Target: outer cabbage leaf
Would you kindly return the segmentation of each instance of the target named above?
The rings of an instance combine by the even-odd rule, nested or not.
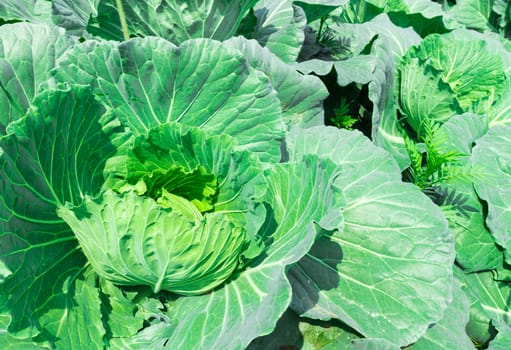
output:
[[[319,59],[309,59],[311,60],[302,61],[294,64],[293,67],[298,71],[304,74],[308,74],[313,73],[319,76],[324,76],[330,73],[334,65],[334,61],[326,61]]]
[[[35,97],[33,105],[26,117],[9,126],[7,135],[0,139],[0,226],[0,257],[12,274],[0,285],[0,303],[3,314],[9,313],[13,316],[8,331],[15,332],[30,326],[40,326],[37,318],[50,309],[54,303],[60,303],[63,286],[72,284],[83,268],[85,260],[79,248],[75,237],[68,227],[56,214],[57,206],[70,201],[78,206],[85,194],[94,194],[100,190],[103,179],[102,171],[107,158],[113,155],[116,150],[109,139],[124,130],[106,113],[104,107],[93,98],[89,89],[85,87],[51,90]]]
[[[444,14],[441,4],[427,0],[395,0],[391,1],[379,0],[365,0],[363,1],[350,1],[350,6],[346,8],[342,16],[347,22],[360,23],[366,22],[375,17],[383,12],[387,13],[392,20],[392,22],[401,27],[411,27],[423,37],[431,33],[445,32],[447,24],[443,22]]]
[[[217,349],[235,349],[244,348],[256,337],[271,332],[277,321],[287,308],[291,300],[291,287],[285,275],[286,267],[300,259],[310,248],[320,228],[329,230],[342,229],[341,196],[332,184],[339,170],[329,161],[319,162],[315,157],[309,157],[302,162],[279,164],[266,172],[269,184],[268,191],[264,199],[274,211],[263,228],[263,236],[271,235],[273,239],[262,256],[220,288],[206,295],[179,298],[167,305],[170,323],[161,323],[145,329],[132,339],[123,339],[116,343],[117,348],[132,349],[140,349],[161,346],[163,340],[155,341],[152,337],[152,332],[166,333],[163,342],[172,348]]]
[[[268,77],[272,86],[277,92],[281,105],[283,119],[288,128],[292,126],[308,127],[324,124],[323,101],[328,95],[328,91],[319,78],[312,75],[303,75],[295,71],[291,66],[284,63],[266,48],[262,48],[253,40],[247,40],[242,37],[236,37],[226,41],[225,45],[233,47],[242,52],[252,66],[256,69],[263,71]]]
[[[511,263],[511,155],[511,126],[495,126],[489,130],[485,136],[476,141],[476,145],[473,150],[472,159],[472,165],[481,169],[488,176],[482,177],[476,177],[474,180],[475,187],[479,197],[488,203],[488,214],[486,219],[486,223],[497,243],[504,248],[504,255],[507,263]]]
[[[442,189],[436,202],[441,207],[449,221],[449,225],[455,236],[456,248],[456,261],[467,272],[490,270],[502,265],[503,260],[502,253],[495,243],[494,239],[486,227],[484,209],[474,189],[473,182],[473,177],[485,177],[484,170],[476,168],[472,170],[470,157],[473,143],[488,131],[488,118],[484,116],[465,114],[455,116],[441,126],[437,132],[441,139],[446,140],[441,147],[444,152],[454,151],[465,155],[458,160],[458,164],[460,175],[464,172],[470,174],[467,176],[458,176],[438,183]]]
[[[395,67],[392,61],[392,53],[385,43],[379,42],[375,47],[375,56],[378,62],[374,74],[375,77],[369,85],[369,98],[373,103],[372,126],[371,134],[375,144],[389,152],[397,162],[400,168],[403,169],[407,167],[410,161],[402,135],[402,129],[397,119],[396,102],[396,97],[394,96],[395,78]]]
[[[90,18],[98,16],[97,9],[101,0],[51,0],[53,23],[66,29],[69,33],[77,35],[85,35],[87,26]],[[118,17],[114,17],[110,19],[113,21],[118,20]]]
[[[17,23],[1,26],[0,31],[0,108],[2,112],[0,118],[0,135],[5,134],[5,129],[9,122],[19,119],[23,116],[30,106],[35,95],[39,91],[40,85],[50,78],[49,72],[55,65],[56,60],[71,44],[70,40],[65,36],[63,30],[40,24]]]
[[[493,4],[493,6],[492,10],[499,16],[498,21],[498,26],[502,29],[509,27],[511,19],[509,11],[510,11],[510,4],[505,0],[495,0]]]
[[[17,350],[21,349],[26,350],[50,350],[51,348],[49,344],[45,344],[37,343],[29,339],[21,339],[11,335],[7,333],[3,333],[0,339],[0,345],[2,349],[9,350]]]
[[[448,9],[445,14],[446,20],[452,25],[462,26],[470,29],[481,30],[481,31],[493,29],[489,22],[492,11],[492,7],[493,1],[481,0],[458,0],[455,5]]]
[[[106,104],[113,108],[121,121],[136,134],[143,134],[152,127],[171,121],[199,127],[213,134],[225,133],[236,138],[239,149],[246,149],[259,154],[260,158],[266,161],[278,161],[280,157],[280,141],[284,129],[278,97],[264,74],[251,68],[239,51],[225,47],[219,42],[204,39],[190,40],[177,47],[161,38],[133,39],[120,45],[110,42],[86,42],[72,50],[60,62],[54,74],[59,81],[75,81],[82,84],[92,84],[96,92]]]
[[[440,17],[444,15],[440,4],[434,3],[427,0],[402,0],[403,4],[407,6],[409,14],[414,14],[419,13],[425,17],[425,18],[429,18]]]
[[[321,18],[326,16],[330,13],[348,2],[348,0],[302,0],[295,3],[304,9],[308,22],[310,23]]]
[[[41,326],[55,337],[55,346],[59,349],[73,349],[80,348],[95,349],[99,350],[104,348],[104,336],[107,334],[102,321],[101,306],[101,301],[99,291],[96,287],[96,274],[89,268],[85,273],[74,280],[71,279],[65,280],[61,290],[55,291],[55,296],[48,307],[49,311],[40,318]]]
[[[288,63],[294,62],[297,58],[304,39],[304,31],[306,24],[306,19],[304,11],[299,7],[293,5],[293,1],[289,0],[280,1],[260,0],[254,7],[254,14],[257,18],[257,22],[253,31],[248,37],[255,39],[264,47],[266,47],[279,58]]]
[[[470,319],[466,329],[468,335],[475,341],[480,344],[486,344],[492,337],[490,327],[490,323],[497,324],[501,323],[509,325],[511,314],[509,303],[511,296],[511,289],[508,283],[498,281],[494,280],[494,273],[490,271],[476,273],[466,274],[459,268],[455,268],[454,272],[456,277],[461,283],[462,289],[466,294],[470,302]]]
[[[398,350],[401,348],[390,342],[384,339],[368,338],[360,338],[360,336],[340,322],[336,320],[328,321],[321,321],[304,318],[299,317],[294,311],[288,309],[278,322],[274,330],[271,334],[255,339],[246,350],[271,349],[280,349],[289,348],[305,350],[336,350],[340,349],[347,350]]]
[[[172,0],[151,0],[147,1],[123,0],[123,6],[130,34],[138,36],[159,36],[168,40],[177,45],[191,38],[208,38],[223,40],[232,36],[238,28],[242,19],[251,7],[255,5],[258,0],[244,0],[240,1],[226,0],[206,0],[189,2]],[[99,0],[98,16],[90,21],[88,28],[89,32],[107,39],[124,40],[119,20],[115,0]]]
[[[38,23],[51,23],[51,2],[48,0],[3,0],[0,4],[0,19],[4,21],[26,21]]]
[[[456,30],[450,33],[450,34],[454,39],[458,39],[462,40],[466,39],[468,33],[472,39],[483,40],[487,46],[487,50],[498,56],[502,59],[504,72],[507,77],[511,77],[511,42],[503,37],[497,33],[493,32],[485,32],[481,33],[476,31],[460,30]]]
[[[291,160],[297,160],[308,154],[315,154],[335,162],[344,170],[334,183],[342,190],[346,201],[343,213],[345,221],[345,230],[322,236],[303,259],[289,270],[289,274],[293,287],[293,308],[307,317],[322,319],[337,318],[367,337],[384,339],[398,346],[409,345],[423,335],[430,324],[439,320],[450,301],[452,282],[452,265],[455,255],[453,240],[441,211],[413,185],[401,182],[400,170],[388,154],[375,146],[359,133],[320,127],[292,131],[287,138]]]
[[[355,339],[351,341],[350,347],[347,348],[350,350],[396,350],[401,349],[391,342],[387,340],[379,338],[362,338],[360,339]],[[330,349],[333,350],[335,349]]]
[[[101,292],[102,300],[102,310],[104,323],[109,341],[114,338],[129,337],[137,333],[144,325],[144,321],[157,313],[151,313],[151,315],[147,316],[149,306],[154,299],[145,298],[146,291],[142,290],[141,292],[131,291],[124,290],[104,279],[99,279],[98,286]],[[157,308],[161,309],[164,306],[160,306],[158,300]]]
[[[389,15],[395,24],[401,27],[407,27],[411,26],[423,38],[432,33],[443,33],[455,27],[454,24],[446,20],[445,12],[441,4],[428,0],[401,0],[402,4],[405,5],[405,9],[400,11],[397,7],[397,12],[390,12]]]
[[[498,331],[497,335],[490,343],[488,350],[505,350],[511,348],[511,325],[499,322],[496,322],[495,326]]]
[[[350,33],[353,37],[352,48],[356,53],[361,54],[369,43],[377,36],[388,48],[392,55],[395,64],[399,63],[403,55],[407,52],[408,48],[419,43],[421,40],[420,36],[410,28],[402,28],[395,25],[389,18],[387,14],[381,14],[370,21],[360,24],[345,24],[339,23],[331,28],[340,33],[345,32]]]
[[[511,125],[511,79],[507,78],[505,82],[503,91],[502,96],[492,107],[488,114],[490,121],[490,126],[492,127],[498,125]]]
[[[460,282],[454,279],[453,295],[453,299],[445,311],[444,316],[439,322],[433,325],[419,341],[413,344],[412,348],[415,350],[425,350],[436,349],[440,350],[465,349],[475,349],[475,346],[465,331],[465,327],[469,320],[469,301],[466,295],[461,289]]]

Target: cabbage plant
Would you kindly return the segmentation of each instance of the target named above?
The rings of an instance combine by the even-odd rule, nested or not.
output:
[[[506,153],[508,149],[510,80],[509,7],[506,2],[458,1],[454,2],[400,0],[391,2],[368,0],[364,1],[348,1],[334,9],[328,15],[308,23],[309,40],[304,42],[300,59],[294,66],[303,73],[314,72],[337,94],[327,100],[327,121],[334,126],[337,121],[356,120],[355,126],[371,137],[374,143],[387,150],[399,164],[405,181],[415,183],[443,211],[455,240],[456,257],[454,271],[455,287],[452,301],[446,310],[443,319],[432,326],[421,339],[412,345],[411,349],[487,349],[505,349],[510,338],[509,327],[509,215],[511,204],[508,188],[510,160]],[[393,348],[388,343],[369,340],[353,340],[361,347]],[[342,335],[332,333],[332,338],[341,339]],[[298,326],[305,328],[301,319]]]
[[[355,348],[373,347],[395,349],[411,345],[418,348],[443,337],[451,321],[459,319],[454,330],[462,334],[470,301],[481,299],[484,288],[466,293],[455,263],[455,237],[441,209],[414,184],[403,183],[399,160],[358,131],[339,130],[324,125],[324,103],[329,91],[318,77],[300,74],[291,63],[296,59],[306,19],[323,17],[345,1],[282,1],[282,9],[265,1],[122,1],[126,25],[108,20],[120,10],[117,1],[7,1],[0,5],[0,105],[3,112],[0,120],[0,344],[5,348],[57,349],[262,349],[294,344]],[[399,55],[384,45],[366,64],[395,61]],[[376,93],[386,89],[386,81],[371,87],[372,97],[383,105],[388,101]],[[278,338],[298,331],[298,341]],[[309,341],[308,334],[320,332],[320,340]],[[503,316],[496,324],[501,329],[508,327]],[[393,72],[376,70],[385,77],[393,78]],[[488,162],[474,151],[474,161]],[[468,344],[466,336],[456,344]]]

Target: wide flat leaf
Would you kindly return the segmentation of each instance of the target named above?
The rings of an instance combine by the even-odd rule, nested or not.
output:
[[[206,295],[179,298],[167,306],[170,323],[157,325],[148,328],[132,339],[125,339],[122,344],[125,349],[139,349],[158,346],[150,337],[152,331],[162,332],[166,330],[165,342],[170,348],[217,349],[244,349],[254,338],[271,332],[291,301],[291,288],[285,274],[287,266],[299,260],[309,249],[321,228],[332,230],[342,228],[342,216],[337,191],[332,185],[332,181],[337,175],[337,168],[330,162],[320,162],[311,156],[302,162],[277,165],[267,172],[269,187],[265,200],[274,211],[264,228],[265,235],[270,234],[273,240],[261,258],[234,277],[222,287]]]
[[[69,228],[56,214],[57,206],[67,201],[78,205],[85,194],[96,194],[103,181],[102,169],[107,158],[115,153],[115,149],[110,142],[110,136],[124,130],[107,115],[103,116],[105,108],[95,100],[87,87],[76,88],[51,90],[37,96],[27,116],[9,127],[9,134],[0,139],[0,257],[12,274],[0,285],[0,303],[3,313],[11,313],[12,319],[9,330],[14,331],[38,324],[37,317],[48,311],[50,302],[63,287],[63,283],[71,283],[80,271],[85,262],[76,240]]]
[[[2,189],[2,202],[9,214],[3,213],[2,218],[16,218],[32,223],[61,223],[56,217],[56,207],[67,202],[77,205],[81,203],[84,194],[96,195],[103,182],[103,167],[108,157],[112,156],[116,150],[110,140],[109,136],[123,131],[118,122],[109,115],[105,115],[105,108],[95,100],[89,88],[83,87],[76,87],[71,89],[66,88],[47,91],[37,96],[34,102],[34,106],[24,118],[10,125],[7,130],[8,134],[1,142],[2,156],[0,165],[3,170],[0,184]]]
[[[466,327],[467,334],[479,344],[484,344],[491,339],[493,332],[490,327],[490,323],[496,324],[503,323],[509,326],[511,314],[509,302],[511,295],[511,289],[508,283],[494,280],[495,274],[491,271],[466,274],[460,269],[456,267],[454,270],[456,278],[461,282],[462,289],[467,296],[470,302],[470,320]]]
[[[17,350],[21,349],[26,350],[49,350],[53,348],[47,343],[38,343],[29,339],[18,338],[8,333],[2,332],[0,336],[0,345],[2,349],[9,350]]]
[[[258,20],[255,27],[249,37],[257,40],[262,46],[267,48],[278,57],[285,62],[290,63],[296,60],[300,51],[304,38],[304,31],[306,24],[306,19],[304,11],[299,7],[293,5],[293,1],[289,0],[280,1],[260,0],[254,7],[254,14]]]
[[[402,134],[402,128],[397,118],[396,105],[397,100],[394,93],[396,81],[395,80],[395,65],[393,61],[393,55],[385,41],[376,43],[374,47],[374,55],[377,59],[377,62],[374,74],[374,78],[369,84],[368,97],[373,103],[371,136],[377,146],[381,147],[389,152],[397,162],[402,170],[408,166],[410,161]]]
[[[494,339],[490,343],[488,350],[508,350],[511,346],[511,326],[508,324],[500,322],[495,322],[495,327],[498,331],[498,333]]]
[[[236,32],[241,21],[250,8],[255,4],[258,0],[244,0],[240,1],[228,0],[208,0],[188,2],[176,0],[151,0],[142,2],[135,0],[123,0],[123,6],[130,35],[135,36],[159,36],[168,40],[177,45],[191,38],[210,38],[218,40],[223,40],[232,36]],[[99,0],[98,16],[89,23],[88,31],[103,38],[117,40],[124,40],[120,24],[115,0]]]
[[[444,316],[440,321],[427,330],[426,334],[417,342],[411,347],[415,350],[425,350],[436,349],[441,350],[464,349],[464,350],[475,349],[475,346],[465,331],[465,327],[469,320],[469,301],[466,295],[461,289],[460,282],[454,279],[453,295],[453,299],[445,311]]]
[[[511,125],[511,79],[506,79],[503,90],[501,98],[494,104],[488,114],[490,121],[490,126],[492,127],[498,125]]]
[[[51,2],[48,0],[3,0],[0,4],[0,19],[7,21],[27,21],[37,23],[51,23]]]
[[[443,153],[452,151],[466,155],[458,159],[458,164],[460,176],[455,176],[439,183],[439,196],[435,201],[443,210],[449,222],[449,227],[454,233],[456,245],[457,263],[463,267],[466,272],[489,270],[501,266],[503,258],[501,250],[496,246],[495,241],[485,224],[485,216],[484,209],[474,189],[473,178],[487,178],[484,170],[477,168],[472,169],[470,157],[474,143],[488,131],[488,121],[486,116],[465,114],[455,116],[441,126],[437,132],[446,142],[441,145]]]
[[[331,28],[339,28],[337,31],[343,32],[347,30],[354,38],[352,45],[356,48],[359,48],[354,51],[359,52],[364,50],[367,44],[376,36],[385,43],[387,48],[392,52],[395,64],[399,63],[403,55],[407,52],[408,48],[419,43],[421,40],[420,36],[411,28],[403,28],[395,25],[390,19],[387,14],[381,14],[370,21],[360,24],[337,24]]]
[[[412,14],[418,13],[422,14],[426,18],[432,18],[444,15],[443,14],[441,4],[433,3],[427,0],[401,0],[408,8],[407,13]]]
[[[64,34],[64,30],[40,24],[16,23],[0,26],[0,109],[3,113],[0,117],[0,135],[5,134],[5,129],[9,122],[19,119],[23,116],[30,106],[35,95],[39,90],[40,85],[45,82],[51,77],[50,70],[54,68],[56,59],[72,44]]]
[[[293,284],[293,308],[305,316],[320,319],[337,318],[367,337],[384,339],[396,345],[403,346],[412,343],[425,333],[430,324],[439,320],[450,301],[454,252],[453,238],[448,231],[447,224],[440,210],[413,185],[402,183],[399,169],[387,153],[377,148],[359,133],[317,127],[301,131],[296,128],[288,137],[290,159],[297,160],[307,154],[314,154],[333,161],[344,169],[334,183],[343,191],[346,202],[343,212],[345,219],[345,230],[322,236],[307,255],[288,272]]]
[[[336,320],[328,321],[321,321],[304,318],[299,317],[296,313],[289,309],[283,315],[272,333],[254,340],[246,350],[275,349],[325,350],[398,350],[401,348],[384,339],[366,338],[361,338],[340,322]]]
[[[168,338],[172,335],[174,330],[165,323],[161,322],[144,329],[138,333],[136,337],[126,338],[115,338],[109,344],[111,349],[116,350],[144,350],[149,348],[152,349],[166,349],[168,342]]]
[[[358,23],[366,22],[375,17],[383,12],[387,13],[394,23],[402,28],[411,27],[423,37],[431,33],[444,32],[446,26],[443,21],[444,12],[440,4],[429,0],[395,0],[391,1],[379,0],[367,0],[363,1],[350,1],[350,6],[343,15],[349,22]]]
[[[488,211],[486,223],[496,241],[504,250],[505,259],[507,263],[511,263],[511,155],[511,126],[495,126],[489,130],[485,136],[476,141],[476,145],[473,150],[472,159],[472,165],[482,170],[487,176],[481,177],[476,177],[474,180],[475,188],[480,198],[487,202],[488,206]]]
[[[492,5],[493,1],[483,0],[458,0],[455,4],[445,12],[446,20],[450,22],[453,21],[457,25],[472,29],[481,30],[481,31],[493,29],[491,24],[489,23],[492,10]]]
[[[282,110],[282,116],[287,127],[296,126],[307,127],[319,125],[323,125],[324,121],[323,102],[328,95],[328,91],[319,78],[312,75],[303,75],[297,72],[291,66],[284,63],[269,50],[260,46],[255,40],[248,40],[242,37],[236,37],[226,41],[225,45],[235,48],[243,53],[253,68],[260,70],[267,75],[273,88],[277,91]]]
[[[107,298],[107,302],[102,301],[102,310],[103,318],[108,337],[115,338],[130,337],[137,333],[143,326],[145,317],[143,307],[144,299],[140,298],[138,293],[134,292],[129,292],[124,290],[104,279],[100,279],[98,288],[101,290],[101,297]]]
[[[319,76],[324,76],[331,72],[334,65],[334,61],[326,61],[319,59],[312,59],[296,63],[292,66],[298,71],[304,74],[314,73]]]
[[[468,33],[472,39],[482,40],[486,43],[487,50],[495,55],[499,56],[502,61],[503,65],[503,69],[506,77],[511,77],[511,42],[503,37],[499,33],[491,32],[484,32],[461,30],[456,30],[450,33],[453,38],[462,40],[467,37]]]
[[[326,16],[330,13],[348,2],[350,0],[304,0],[300,1],[296,1],[295,3],[302,8],[305,12],[307,19],[308,23],[312,22]]]
[[[54,72],[59,81],[75,81],[82,84],[92,84],[96,92],[106,104],[113,108],[121,121],[136,134],[143,134],[151,128],[167,122],[173,121],[202,128],[213,134],[225,133],[236,138],[239,149],[247,149],[258,154],[264,161],[276,161],[280,159],[280,141],[284,129],[278,97],[264,74],[250,67],[241,53],[216,41],[204,39],[190,40],[177,47],[163,39],[151,37],[142,39],[133,39],[119,45],[111,42],[86,42],[73,50],[59,61],[59,68]]]
[[[497,22],[500,29],[503,29],[510,24],[511,19],[509,15],[510,4],[505,0],[494,0],[492,10],[500,17]]]
[[[96,275],[93,270],[89,269],[75,279],[70,278],[64,281],[63,286],[60,290],[55,291],[55,295],[48,306],[50,310],[40,318],[41,326],[52,334],[56,339],[55,346],[60,349],[74,349],[83,348],[100,350],[104,348],[104,343],[103,338],[106,334],[103,324],[101,310],[101,302],[99,292],[96,286]]]
[[[454,24],[446,20],[445,12],[442,4],[428,0],[401,0],[408,8],[403,12],[394,12],[389,14],[395,24],[401,27],[407,27],[411,26],[423,38],[432,33],[443,33],[454,28]]]
[[[64,28],[71,34],[78,35],[82,35],[86,34],[86,28],[91,17],[98,17],[97,9],[101,0],[51,0],[52,12],[52,18],[54,24]],[[113,22],[116,19],[112,18]]]

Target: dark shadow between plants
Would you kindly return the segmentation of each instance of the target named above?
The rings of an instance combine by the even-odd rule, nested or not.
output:
[[[339,286],[340,279],[337,270],[337,266],[343,261],[343,252],[340,245],[331,240],[331,236],[336,231],[322,231],[311,249],[299,262],[292,266],[287,275],[292,285],[293,293],[293,299],[291,304],[291,308],[300,314],[314,307],[318,302],[321,291],[334,289]]]
[[[299,327],[300,318],[296,313],[289,309],[282,315],[282,316],[277,323],[273,332],[267,335],[254,339],[247,348],[247,350],[297,350],[302,348],[304,343],[303,335],[301,333]]]

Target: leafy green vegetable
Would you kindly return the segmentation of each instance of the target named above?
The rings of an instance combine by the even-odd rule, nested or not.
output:
[[[0,214],[0,348],[13,349],[304,349],[504,349],[509,345],[510,243],[510,141],[511,54],[509,5],[505,1],[311,0],[273,2],[264,0],[143,1],[123,0],[4,0],[0,5]]]

